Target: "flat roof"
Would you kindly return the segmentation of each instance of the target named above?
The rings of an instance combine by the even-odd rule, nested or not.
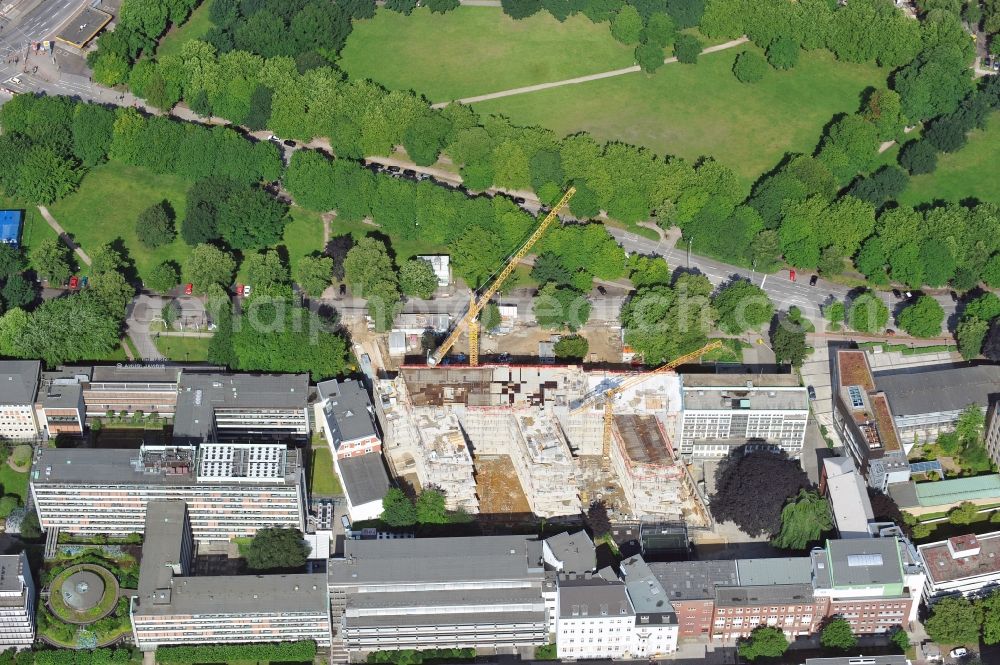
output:
[[[893,538],[869,538],[867,539],[846,539],[831,540],[827,542],[827,560],[830,566],[831,586],[836,587],[900,584],[904,581],[898,542]]]
[[[716,587],[715,600],[716,605],[721,607],[765,603],[812,603],[814,599],[813,587],[807,583],[798,584],[780,584],[760,586]],[[803,557],[807,562],[809,557]]]
[[[545,539],[545,543],[552,552],[555,558],[563,563],[562,571],[569,573],[582,573],[595,570],[597,566],[596,549],[594,543],[586,532],[582,529],[574,533],[563,532]]]
[[[844,537],[851,535],[863,534],[868,535],[868,522],[875,518],[867,490],[867,486],[861,475],[855,471],[851,472],[827,477],[827,489],[830,499],[831,509],[838,532]]]
[[[1000,498],[1000,474],[988,474],[984,475],[928,482],[916,483],[914,487],[917,502],[920,506],[925,507],[944,505],[980,499]]]
[[[125,382],[174,384],[175,389],[182,372],[182,368],[162,365],[130,364],[121,364],[112,366],[93,366],[91,376],[91,383],[125,383]]]
[[[329,600],[325,575],[321,573],[301,574],[175,577],[171,588],[168,603],[156,603],[140,598],[136,613],[140,615],[206,614],[271,614],[275,613],[300,614],[324,614],[328,612]]]
[[[0,404],[18,405],[31,404],[35,401],[41,370],[41,363],[37,360],[5,360],[0,362]]]
[[[758,586],[800,584],[807,584],[811,582],[812,566],[809,557],[805,556],[793,557],[741,559],[736,560],[739,586]]]
[[[154,500],[147,503],[142,554],[140,565],[138,589],[139,596],[153,602],[158,590],[168,589],[173,577],[172,568],[167,566],[181,566],[183,554],[182,546],[187,520],[187,506],[183,500]]]
[[[214,427],[215,411],[221,409],[281,409],[306,408],[309,395],[309,378],[307,374],[208,373],[204,374],[186,372],[181,374],[174,420],[173,434],[175,439],[197,442],[207,441]]]
[[[878,656],[852,656],[832,657],[810,658],[806,659],[804,665],[909,665],[910,662],[905,655],[880,655]]]
[[[621,562],[621,569],[629,596],[636,614],[649,615],[659,617],[661,623],[677,623],[675,611],[667,596],[666,591],[641,556],[634,556]]]
[[[97,35],[112,19],[112,15],[101,10],[88,6],[80,10],[70,21],[58,35],[57,39],[76,47],[81,48]]]
[[[865,392],[875,391],[875,384],[864,351],[849,349],[840,349],[837,353],[838,380],[841,387],[859,386]]]
[[[720,586],[738,586],[738,578],[736,562],[732,560],[718,560],[716,561],[691,561],[664,563],[650,563],[649,567],[672,601],[683,600],[708,599],[715,597],[715,587]]]
[[[681,378],[682,401],[684,410],[763,410],[786,411],[808,411],[809,403],[806,387],[800,386],[796,376],[781,374],[751,374],[721,375],[683,374]]]
[[[21,554],[10,554],[8,555],[0,555],[0,591],[22,591],[22,586],[21,575],[26,574],[30,576],[30,571],[26,569],[27,563],[25,555]]]
[[[280,479],[247,477],[235,480],[231,478],[196,478],[197,458],[196,449],[188,446],[165,446],[138,449],[52,448],[40,449],[30,475],[31,482],[38,485],[57,484],[71,484],[90,485],[96,483],[128,485],[183,485],[210,484],[214,482],[272,486],[276,484],[296,485],[299,477],[300,451],[293,449],[287,450],[284,477]]]
[[[45,388],[38,397],[38,401],[45,409],[76,409],[79,407],[82,395],[82,385],[78,383],[52,383],[50,382],[43,386]]]
[[[940,541],[918,546],[918,550],[924,562],[925,568],[932,581],[938,584],[1000,573],[1000,531],[974,536],[978,543],[979,553],[971,556],[954,557],[948,541]],[[976,547],[972,542],[966,540],[960,545],[964,548]]]
[[[985,407],[990,403],[990,397],[1000,392],[1000,365],[983,364],[971,366],[967,365],[931,366],[875,373],[874,378],[877,389],[887,394],[893,413],[897,416],[914,415],[939,412],[960,411],[973,404]]]
[[[344,489],[347,493],[352,505],[358,506],[375,501],[381,501],[390,487],[390,482],[380,453],[370,453],[362,455],[352,456],[337,460]]]
[[[541,563],[541,543],[532,536],[482,536],[474,537],[429,538],[389,540],[346,540],[344,558],[331,560],[328,567],[330,584],[342,586],[403,583],[408,584],[492,580],[531,580],[544,578],[544,570]]]
[[[323,412],[331,431],[338,433],[340,441],[350,441],[377,435],[371,412],[372,405],[367,391],[358,380],[339,382],[331,380],[317,384],[319,395],[324,401]]]

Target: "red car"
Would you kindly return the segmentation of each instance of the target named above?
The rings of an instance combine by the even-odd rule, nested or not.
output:
[[[794,270],[789,270],[789,277],[790,281],[796,281],[796,271]]]
[[[193,291],[193,284],[191,283],[187,283],[184,288],[184,295],[192,295]]]
[[[69,283],[69,288],[72,289],[77,289],[79,285],[79,278],[75,275],[70,278]]]
[[[235,288],[235,293],[238,297],[243,295],[244,284],[237,284]]]

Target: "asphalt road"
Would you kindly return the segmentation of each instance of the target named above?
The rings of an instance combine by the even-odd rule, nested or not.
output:
[[[23,69],[26,50],[31,43],[46,40],[58,33],[60,27],[88,2],[84,0],[0,0],[0,25],[4,26],[0,32],[0,80],[5,80]],[[7,63],[7,59],[12,56],[20,56],[21,63]]]

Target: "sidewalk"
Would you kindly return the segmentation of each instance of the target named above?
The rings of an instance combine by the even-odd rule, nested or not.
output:
[[[88,254],[78,245],[74,242],[66,232],[51,214],[45,206],[39,205],[38,210],[49,225],[58,235],[65,244],[72,249],[85,265],[90,266],[92,261]]]

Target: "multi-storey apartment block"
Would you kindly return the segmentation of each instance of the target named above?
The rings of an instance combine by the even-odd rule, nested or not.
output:
[[[560,659],[620,659],[630,653],[635,616],[625,585],[611,570],[595,575],[588,573],[582,575],[568,574],[560,575],[558,582],[559,611],[556,643]]]
[[[83,397],[83,384],[87,379],[87,375],[61,372],[43,372],[36,407],[36,415],[43,437],[55,437],[61,434],[83,434],[86,418],[86,409]]]
[[[310,428],[308,401],[309,395],[309,377],[305,374],[227,374],[184,372],[179,381],[173,432],[175,442],[193,444],[211,441],[235,441],[253,439],[271,439],[285,441],[303,441],[309,438]]]
[[[163,645],[315,640],[319,646],[330,646],[331,640],[328,593],[325,574],[309,574],[189,577],[193,551],[191,527],[185,503],[179,500],[153,500],[146,508],[145,535],[137,596],[132,599],[130,608],[136,644],[142,650],[151,650]]]
[[[39,437],[39,428],[36,418],[35,403],[41,371],[41,363],[37,361],[20,361],[9,360],[0,362],[0,438],[16,440],[29,440]]]
[[[304,529],[305,481],[299,451],[277,444],[207,444],[200,446],[144,446],[138,450],[50,448],[38,449],[29,483],[42,528],[56,527],[73,533],[121,535],[144,531],[146,504],[155,499],[178,499],[186,502],[195,539],[201,541],[222,540],[252,535],[260,528],[278,526]]]
[[[26,554],[23,552],[16,555],[0,555],[0,648],[14,647],[19,648],[30,648],[35,638],[35,590]]]
[[[802,450],[809,411],[808,394],[794,375],[713,375],[685,374],[681,377],[682,410],[677,439],[680,443],[680,454],[686,458],[726,457],[731,450],[745,444],[766,445],[781,449],[794,457]]]
[[[382,649],[472,648],[501,651],[546,644],[549,640],[549,613],[555,610],[555,578],[542,567],[542,542],[526,536],[465,537],[398,540],[347,540],[343,558],[329,560],[328,572],[334,623],[347,651],[362,653]]]

